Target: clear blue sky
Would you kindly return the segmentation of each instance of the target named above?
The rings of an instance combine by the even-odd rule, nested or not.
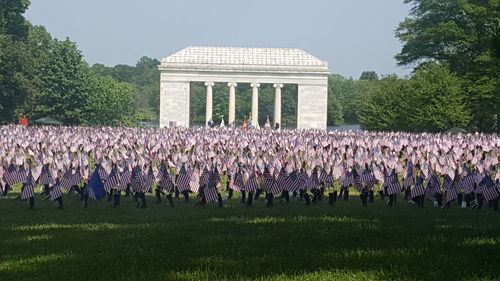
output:
[[[411,69],[398,67],[393,57],[400,51],[401,45],[394,35],[395,28],[408,14],[410,7],[403,4],[403,0],[242,0],[48,0],[31,0],[32,4],[25,15],[33,24],[44,25],[53,36],[60,39],[69,38],[77,43],[89,64],[100,63],[107,65],[126,64],[133,65],[143,55],[159,59],[188,46],[286,47],[303,49],[328,62],[331,72],[358,78],[363,70],[374,70],[380,74],[393,74],[404,75],[409,73]]]

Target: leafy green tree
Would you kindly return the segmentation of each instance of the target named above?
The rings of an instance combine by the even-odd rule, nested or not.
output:
[[[228,115],[229,107],[228,109],[229,99],[229,88],[226,83],[215,83],[215,86],[213,88],[213,118],[212,118],[215,124],[219,125],[221,121],[222,117],[224,117],[225,123],[227,126],[228,119]],[[205,110],[203,116],[203,121],[205,116]],[[203,109],[207,108],[204,105]],[[206,90],[205,93],[206,96]]]
[[[410,96],[408,88],[408,82],[406,79],[398,78],[394,76],[388,76],[378,81],[365,98],[361,107],[360,118],[359,120],[362,128],[366,130],[383,131],[400,131],[405,130],[409,127],[407,114],[410,109],[407,98]]]
[[[340,84],[347,80],[339,75],[330,75],[328,78],[328,95],[327,118],[327,124],[331,126],[340,125],[344,124],[344,111],[341,100],[341,96],[344,96],[343,89]]]
[[[282,91],[282,108],[281,106],[282,114],[281,119],[283,127],[296,127],[297,121],[297,110],[298,86],[295,84],[284,84]]]
[[[30,4],[30,0],[0,0],[0,34],[5,35],[11,35],[16,39],[20,38],[24,38],[27,36],[29,27],[22,14],[26,11]]]
[[[23,39],[16,39],[12,36],[6,35],[0,35],[0,101],[0,122],[14,122],[18,114],[24,114],[31,118],[30,114],[34,96],[38,93],[42,85],[41,78],[44,74],[44,66],[46,65],[52,43],[52,38],[43,27],[27,25],[30,27],[27,38]]]
[[[435,63],[430,63],[420,66],[409,81],[409,93],[412,93],[408,98],[410,107],[407,131],[420,131],[441,132],[454,127],[466,127],[471,118],[470,113],[464,105],[464,95],[461,81],[459,77],[451,73],[448,68],[439,65]]]
[[[43,71],[38,78],[39,84],[39,89],[34,93],[28,108],[32,108],[31,117],[36,118],[49,116],[60,120],[64,123],[74,125],[81,124],[83,120],[84,108],[86,94],[90,88],[90,72],[87,65],[83,60],[81,52],[77,49],[76,44],[68,39],[61,41],[54,39],[48,51],[49,56],[42,66]]]
[[[458,74],[463,81],[467,94],[467,105],[472,113],[471,128],[487,132],[495,131],[500,132],[500,96],[498,87],[499,83],[500,61],[495,54],[497,50],[495,46],[500,34],[500,1],[452,0],[431,1],[427,0],[404,0],[412,6],[410,16],[400,23],[395,35],[404,43],[401,51],[396,57],[400,65],[418,64],[430,61],[437,61],[449,66],[452,72]]]
[[[160,90],[160,73],[158,69],[159,61],[145,56],[140,58],[135,66],[121,65],[117,65],[113,67],[108,67],[101,64],[94,64],[91,68],[93,72],[99,75],[112,77],[121,82],[127,82],[134,86],[134,108],[141,111],[152,113],[157,121],[159,114],[160,98],[159,94]],[[152,116],[148,114],[147,116]]]
[[[360,80],[356,81],[351,79],[344,78],[342,75],[334,74],[329,76],[328,81],[329,93],[328,97],[329,103],[333,106],[328,108],[328,125],[351,124],[358,124],[359,120],[361,105],[367,90],[373,85],[373,82],[368,80]],[[338,110],[342,110],[340,114]]]
[[[450,72],[448,68],[434,63],[426,63],[417,68],[413,76],[408,79],[393,77],[387,77],[380,80],[369,91],[363,104],[360,117],[360,123],[363,129],[384,131],[435,132],[441,132],[454,127],[465,127],[471,119],[470,113],[464,103],[464,93],[461,80],[458,76]]]
[[[236,125],[241,125],[244,119],[248,119],[251,113],[251,111],[252,89],[248,83],[238,83],[238,86],[236,88],[236,106],[235,104],[236,110]]]
[[[29,66],[30,60],[27,54],[29,53],[25,42],[13,39],[12,36],[0,35],[0,119],[1,123],[11,122],[15,120],[14,113],[19,106],[23,105],[29,94],[30,77],[29,76]]]
[[[377,80],[379,79],[377,73],[374,71],[363,71],[359,79],[360,80],[371,80],[369,81]]]
[[[125,120],[132,115],[133,87],[127,83],[117,81],[110,77],[94,76],[89,79],[91,87],[85,95],[84,115],[82,118],[82,124],[90,126],[116,126],[123,125]]]
[[[191,125],[201,125],[205,124],[205,113],[206,97],[206,93],[204,83],[200,82],[190,82],[190,121]]]

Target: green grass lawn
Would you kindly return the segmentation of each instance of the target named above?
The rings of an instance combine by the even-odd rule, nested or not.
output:
[[[106,201],[89,201],[89,209],[83,209],[75,197],[65,197],[65,210],[57,210],[55,203],[44,201],[37,195],[36,210],[27,210],[27,202],[14,201],[15,194],[10,194],[8,198],[0,197],[0,280],[279,280],[500,280],[500,214],[487,210],[460,209],[456,204],[450,209],[435,209],[428,201],[424,209],[419,209],[399,199],[396,207],[388,208],[380,198],[364,209],[356,197],[332,207],[324,201],[318,205],[309,207],[295,201],[287,205],[277,203],[271,208],[265,208],[263,200],[257,201],[253,207],[242,206],[238,201],[229,201],[221,210],[215,206],[195,207],[193,202],[185,203],[177,199],[175,208],[171,208],[165,200],[159,205],[153,203],[153,198],[149,196],[148,209],[137,209],[131,199],[122,198],[122,207],[114,208]]]

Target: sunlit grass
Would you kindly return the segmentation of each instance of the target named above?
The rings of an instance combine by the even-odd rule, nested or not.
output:
[[[381,199],[364,209],[356,196],[346,202],[340,201],[333,207],[322,201],[319,205],[308,206],[294,200],[289,204],[277,204],[267,209],[263,200],[255,201],[253,207],[242,205],[238,200],[226,202],[224,208],[218,208],[214,205],[196,208],[193,201],[186,203],[177,198],[173,209],[165,202],[156,205],[150,196],[147,209],[138,209],[131,199],[123,198],[122,207],[114,208],[107,201],[91,202],[86,210],[76,198],[65,196],[65,210],[57,210],[55,204],[36,197],[36,210],[27,210],[27,202],[15,201],[13,194],[6,198],[0,198],[0,280],[273,280],[494,280],[500,277],[500,214],[487,210],[463,210],[456,205],[447,210],[432,208],[429,203],[423,210],[399,200],[397,206],[388,209]]]

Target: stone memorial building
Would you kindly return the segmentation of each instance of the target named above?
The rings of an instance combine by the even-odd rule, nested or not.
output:
[[[327,121],[327,77],[329,73],[327,62],[323,61],[300,49],[276,48],[247,48],[225,47],[187,47],[161,60],[159,67],[161,73],[160,98],[160,127],[171,126],[189,126],[190,94],[190,82],[203,82],[206,87],[206,122],[212,119],[213,95],[212,87],[216,81],[226,83],[229,87],[229,109],[228,124],[235,123],[235,105],[236,87],[238,83],[249,83],[252,88],[252,104],[251,121],[253,126],[258,126],[258,98],[260,84],[266,83],[273,84],[275,91],[273,124],[281,124],[281,90],[284,84],[296,84],[298,89],[297,98],[297,129],[326,129]]]

